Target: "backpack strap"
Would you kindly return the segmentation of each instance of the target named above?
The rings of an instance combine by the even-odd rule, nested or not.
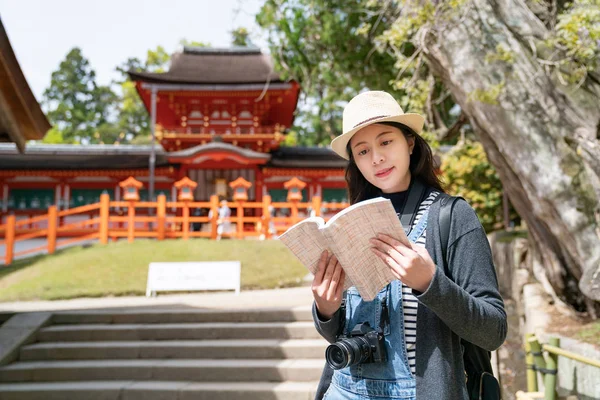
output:
[[[401,211],[400,220],[406,234],[408,235],[411,230],[417,214],[419,206],[424,199],[427,192],[427,189],[423,183],[418,179],[413,179],[409,187],[406,199]]]
[[[448,245],[450,229],[452,209],[453,209],[454,205],[458,199],[464,199],[460,197],[451,196],[444,193],[440,193],[440,202],[439,223],[441,242],[442,251],[444,263],[444,267],[446,275],[449,276],[449,264],[447,256]]]

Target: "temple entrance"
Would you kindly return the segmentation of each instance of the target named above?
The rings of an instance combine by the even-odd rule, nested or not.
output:
[[[195,190],[194,197],[195,201],[208,201],[211,195],[216,194],[221,196],[231,201],[232,191],[228,184],[240,176],[250,182],[255,182],[256,178],[255,169],[230,169],[226,170],[204,169],[189,169],[188,176],[191,180],[195,181],[198,185]],[[256,200],[255,189],[253,185],[248,191],[248,197],[252,200]]]

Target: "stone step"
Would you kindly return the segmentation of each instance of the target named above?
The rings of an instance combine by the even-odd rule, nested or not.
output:
[[[218,310],[214,309],[202,310],[124,310],[68,311],[55,313],[52,320],[53,324],[137,324],[168,323],[191,323],[214,322],[279,322],[312,321],[311,307],[299,307],[294,309],[269,308],[241,310]]]
[[[244,340],[192,340],[170,341],[122,341],[100,342],[58,342],[38,343],[25,346],[20,351],[20,361],[78,360],[107,359],[227,359],[231,358],[248,359],[308,358],[323,358],[327,343],[324,339],[296,339],[288,340],[266,339],[248,339]]]
[[[145,360],[105,360],[16,362],[0,368],[0,382],[50,382],[73,381],[114,380],[190,381],[213,382],[281,382],[285,381],[306,382],[319,380],[324,364],[322,359],[275,360],[271,359],[199,360],[172,360],[149,359]]]
[[[192,323],[170,324],[97,324],[65,325],[57,325],[44,328],[38,332],[37,339],[41,342],[88,341],[123,341],[146,340],[195,340],[228,339],[316,339],[321,338],[314,326],[313,322],[306,321],[304,322],[275,322],[253,323],[249,322],[237,323]]]
[[[314,398],[318,382],[215,382],[205,383],[174,381],[165,382],[157,381],[150,382],[142,381],[94,381],[88,382],[30,383],[0,384],[0,399],[5,400],[159,400],[307,400]]]

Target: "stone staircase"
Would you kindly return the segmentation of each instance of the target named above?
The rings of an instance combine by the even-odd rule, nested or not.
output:
[[[0,400],[52,400],[56,399],[89,400],[145,400],[266,399],[305,400],[312,399],[324,364],[324,352],[327,344],[318,334],[313,325],[309,308],[296,309],[228,310],[169,310],[79,311],[55,313],[50,319],[51,323],[37,331],[35,341],[20,348],[17,360],[0,368]]]

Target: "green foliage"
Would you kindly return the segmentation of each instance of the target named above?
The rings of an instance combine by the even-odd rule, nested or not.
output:
[[[560,82],[565,85],[582,84],[590,73],[597,72],[600,65],[600,0],[577,0],[566,4],[564,11],[557,16],[557,23],[549,38],[540,44],[547,55],[547,65],[552,66]]]
[[[298,132],[295,130],[289,130],[285,136],[285,138],[282,144],[282,146],[287,147],[294,147],[298,145]]]
[[[467,141],[458,145],[448,154],[444,157],[441,168],[444,179],[447,183],[446,187],[450,194],[464,197],[475,210],[482,224],[487,232],[493,230],[497,222],[501,221],[502,209],[502,184],[493,166],[488,161],[484,149],[479,142]]]
[[[370,0],[354,0],[346,2],[337,2],[305,0],[268,0],[257,17],[258,24],[269,32],[269,40],[276,67],[287,78],[292,78],[300,82],[305,96],[299,107],[293,129],[298,132],[298,143],[305,145],[329,144],[330,140],[341,132],[341,116],[344,103],[363,89],[384,90],[392,93],[399,101],[405,111],[427,115],[434,107],[439,121],[427,121],[423,135],[434,148],[438,146],[437,139],[439,132],[456,121],[457,116],[450,113],[453,103],[438,79],[432,77],[414,38],[419,29],[441,11],[448,12],[458,9],[464,1],[457,1],[435,7],[428,1],[413,14],[402,15],[402,2],[383,3]]]
[[[234,46],[238,46],[243,47],[252,45],[249,36],[249,32],[246,28],[242,27],[241,27],[231,31],[232,39],[232,45]]]
[[[157,46],[156,50],[148,50],[147,53],[146,61],[144,65],[143,70],[149,72],[154,72],[158,73],[162,72],[166,72],[166,67],[170,59],[170,56],[165,50],[162,46]],[[184,45],[198,46],[196,45],[204,46],[204,44],[196,42],[187,42],[183,38],[180,43]]]
[[[43,139],[41,143],[50,144],[60,144],[65,143],[62,132],[55,126],[53,126],[46,134]]]
[[[137,137],[148,137],[151,135],[150,128],[150,117],[136,90],[135,82],[131,81],[127,72],[132,71],[139,72],[143,71],[156,73],[165,72],[171,58],[162,46],[158,46],[153,50],[148,50],[146,58],[143,62],[137,58],[131,58],[115,69],[122,74],[122,80],[116,83],[120,85],[121,91],[121,96],[118,114],[117,128],[112,132],[111,137],[114,137],[115,141],[120,143],[127,142],[131,142]],[[201,46],[205,44],[198,42],[192,42],[181,40],[180,45]]]
[[[588,71],[593,71],[599,66],[598,62],[600,54],[600,0],[575,0],[567,9],[567,11],[558,17],[558,23],[556,27],[556,39],[557,43],[566,47],[568,55],[574,57],[578,62],[587,67]]]
[[[505,82],[503,81],[498,84],[490,86],[486,89],[477,89],[468,94],[468,101],[478,101],[478,102],[490,105],[499,105],[499,98],[503,92],[505,87]]]
[[[149,116],[136,90],[135,83],[130,80],[127,71],[165,72],[171,57],[161,45],[155,48],[147,51],[146,60],[142,61],[137,58],[130,58],[115,69],[122,74],[121,80],[113,83],[120,86],[120,96],[114,93],[109,86],[100,86],[96,84],[95,73],[79,48],[72,49],[56,71],[52,75],[51,85],[44,93],[43,103],[48,110],[47,114],[54,127],[45,137],[43,143],[85,143],[114,144],[131,142],[136,136],[147,137],[151,134]],[[190,46],[208,46],[204,43],[182,40],[180,44]]]
[[[282,73],[283,77],[297,80],[301,85],[305,101],[300,104],[293,129],[298,132],[298,143],[304,145],[328,144],[341,130],[341,115],[343,104],[360,91],[369,88],[392,90],[390,83],[395,76],[393,67],[394,59],[390,54],[375,48],[374,38],[381,34],[390,21],[387,10],[381,11],[379,2],[356,0],[340,2],[332,2],[324,0],[267,0],[256,18],[258,24],[269,32],[268,39],[276,69]]]
[[[126,133],[124,138],[129,138],[130,141],[139,136],[146,136],[150,135],[150,118],[138,94],[133,81],[129,80],[125,80],[120,84],[121,88],[121,102],[119,112],[118,123],[119,131]]]
[[[54,126],[61,134],[65,142],[76,142],[93,143],[97,142],[94,134],[100,126],[108,122],[109,117],[114,110],[117,97],[108,86],[97,86],[95,73],[79,48],[73,48],[59,65],[59,69],[52,74],[50,87],[43,93],[43,103],[47,110],[47,115]]]
[[[147,134],[149,135],[139,135],[130,140],[130,144],[139,145],[148,145],[152,144],[152,139],[151,134]]]
[[[197,47],[210,47],[210,43],[205,42],[191,41],[183,38],[180,42],[180,46]],[[163,65],[169,61],[170,57],[167,53],[165,53],[163,48],[161,57],[157,59],[148,57],[148,61],[151,64],[159,64]],[[157,51],[163,47],[157,46]]]
[[[515,54],[508,49],[504,44],[501,43],[496,46],[496,52],[491,52],[486,55],[485,60],[487,63],[502,62],[510,65],[514,64],[515,60]]]

